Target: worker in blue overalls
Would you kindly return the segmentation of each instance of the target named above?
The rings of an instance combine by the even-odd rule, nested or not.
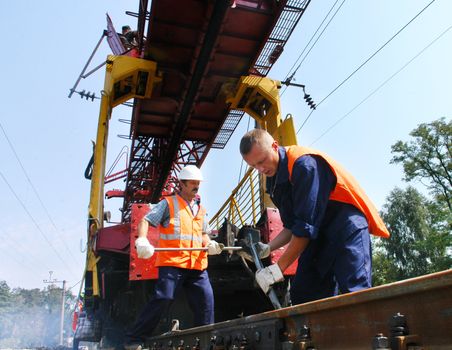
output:
[[[154,296],[143,309],[135,323],[126,335],[125,349],[130,350],[140,350],[147,337],[151,336],[165,310],[170,306],[179,290],[184,288],[189,305],[194,315],[194,327],[214,323],[214,297],[207,270],[208,260],[207,255],[216,255],[222,252],[221,246],[216,241],[210,240],[208,225],[206,219],[206,211],[196,198],[203,177],[200,169],[193,165],[187,165],[178,173],[180,191],[171,196],[164,197],[159,203],[153,206],[149,212],[140,222],[138,226],[138,237],[135,242],[138,258],[149,259],[156,251],[147,238],[149,225],[159,228],[159,235],[158,247],[164,250],[157,253],[155,265],[159,268],[158,280],[155,285]],[[193,250],[204,247],[208,250]]]
[[[299,146],[281,147],[266,130],[254,129],[243,136],[240,145],[240,151],[244,160],[267,178],[266,190],[279,211],[283,225],[282,231],[268,244],[260,243],[260,258],[267,257],[271,251],[289,244],[277,263],[256,271],[256,280],[265,293],[271,285],[284,279],[283,273],[298,257],[298,267],[291,284],[290,292],[292,304],[298,304],[335,295],[339,292],[346,293],[371,287],[372,274],[370,233],[388,239],[389,233],[378,212],[354,178],[335,161],[325,154],[315,150]],[[249,258],[246,252],[238,252],[245,257]]]

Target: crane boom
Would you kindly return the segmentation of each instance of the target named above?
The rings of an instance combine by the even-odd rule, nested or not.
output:
[[[166,1],[152,1],[150,12],[140,4],[138,27],[142,34],[141,49],[143,58],[155,61],[162,76],[162,83],[149,99],[135,100],[130,132],[132,144],[122,215],[122,222],[130,221],[131,205],[135,203],[157,202],[163,193],[171,192],[179,169],[187,164],[201,165],[211,148],[223,148],[231,136],[244,112],[233,110],[229,111],[225,103],[226,96],[242,76],[250,74],[265,76],[277,59],[290,35],[309,4],[310,0],[274,1],[268,0],[238,1],[204,1],[188,0]],[[137,191],[148,190],[148,196],[134,196]],[[185,11],[172,11],[175,7]]]

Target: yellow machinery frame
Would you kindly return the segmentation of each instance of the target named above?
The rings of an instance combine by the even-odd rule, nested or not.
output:
[[[94,151],[94,160],[92,172],[90,197],[88,213],[88,229],[86,270],[84,278],[91,278],[92,296],[99,296],[99,285],[97,275],[97,264],[99,260],[95,253],[95,241],[96,235],[99,229],[103,228],[104,208],[104,184],[106,161],[106,154],[108,139],[108,130],[113,108],[122,103],[132,98],[150,98],[154,84],[160,81],[160,78],[156,76],[157,66],[155,62],[147,60],[125,56],[116,56],[110,55],[107,60],[106,71],[104,86],[102,93],[96,140]]]
[[[242,76],[233,94],[227,98],[230,109],[244,111],[256,120],[260,128],[266,129],[275,139],[281,146],[294,145],[297,143],[293,119],[290,115],[282,121],[281,114],[279,90],[281,86],[281,82],[264,77],[252,76]],[[225,218],[235,225],[240,224],[240,225],[249,224],[255,225],[263,211],[267,207],[274,207],[269,197],[265,192],[265,177],[258,175],[256,170],[249,168],[244,177],[217,213],[210,219],[210,225],[218,230]]]

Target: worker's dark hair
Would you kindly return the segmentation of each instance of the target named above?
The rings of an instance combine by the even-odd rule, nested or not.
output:
[[[122,31],[129,29],[130,31],[131,27],[128,25],[124,25],[126,26],[122,26]]]

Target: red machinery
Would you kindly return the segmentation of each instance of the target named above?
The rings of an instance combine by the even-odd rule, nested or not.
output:
[[[265,77],[283,50],[286,42],[309,4],[310,0],[245,0],[227,1],[173,0],[139,0],[137,17],[138,45],[131,51],[124,50],[110,20],[105,33],[115,56],[109,56],[96,145],[93,160],[84,305],[86,317],[80,319],[75,338],[77,345],[79,341],[102,341],[103,346],[119,344],[127,324],[131,323],[153,285],[153,281],[157,276],[155,268],[136,259],[132,246],[137,223],[147,210],[147,203],[155,203],[165,194],[174,192],[176,175],[186,163],[201,166],[211,148],[224,148],[245,112],[236,109],[228,110],[226,98],[236,86],[242,76],[251,75]],[[111,108],[134,96],[130,133],[130,150],[125,189],[106,192],[106,198],[124,197],[121,224],[104,228],[103,197],[103,184],[123,177],[126,173],[117,173],[105,178],[105,158]],[[209,272],[216,295],[216,321],[227,320],[242,314],[258,313],[272,308],[268,301],[253,284],[253,278],[228,256],[209,261]],[[171,318],[179,318],[185,328],[191,323],[183,300],[176,302],[159,331],[166,331]],[[239,298],[243,301],[243,307],[231,307],[230,301]],[[139,68],[130,73],[128,63],[137,60]],[[236,229],[229,224],[223,231]],[[137,58],[122,58],[121,54]]]
[[[286,42],[310,1],[262,0],[155,0],[150,4],[145,0],[139,0],[139,12],[130,14],[137,16],[138,46],[128,52],[121,46],[110,22],[106,34],[115,54],[107,59],[106,86],[102,97],[97,140],[92,163],[92,184],[89,210],[87,264],[85,278],[84,309],[78,320],[74,343],[76,349],[80,341],[100,342],[102,347],[120,347],[126,327],[131,324],[152,290],[157,271],[149,262],[144,263],[136,258],[133,246],[137,224],[148,209],[147,203],[156,203],[162,195],[173,192],[178,171],[186,164],[202,164],[211,148],[223,148],[242,117],[244,107],[252,97],[258,108],[250,112],[271,111],[270,102],[253,89],[253,79],[241,78],[248,75],[265,77],[283,50]],[[209,257],[209,274],[215,295],[215,321],[228,321],[191,329],[190,313],[183,297],[178,298],[161,322],[155,333],[159,334],[169,331],[172,319],[178,319],[184,330],[153,337],[149,343],[151,350],[304,349],[424,349],[447,349],[452,345],[452,270],[273,311],[268,299],[253,284],[253,278],[231,254]],[[134,97],[130,134],[131,142],[125,189],[106,192],[107,197],[124,197],[121,224],[104,227],[103,183],[123,177],[125,173],[117,173],[105,178],[105,158],[109,119],[112,107]],[[261,218],[254,223],[264,241],[271,239],[280,224],[277,211],[263,208]],[[225,221],[216,239],[229,245],[242,229]],[[241,96],[226,100],[239,81],[244,83]],[[280,300],[284,299],[287,285],[280,285],[276,291]],[[148,237],[152,241],[156,239],[157,231],[151,230]],[[273,83],[267,81],[270,90]]]

